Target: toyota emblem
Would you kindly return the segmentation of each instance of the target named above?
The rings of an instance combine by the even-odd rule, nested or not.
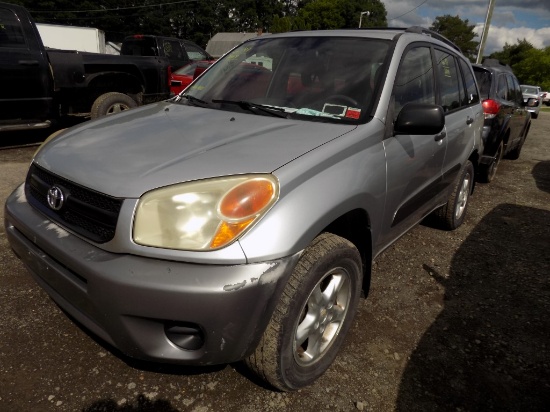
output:
[[[53,186],[48,190],[47,199],[48,204],[52,210],[60,210],[62,207],[64,203],[65,199],[65,197],[62,191],[59,187],[55,186]]]

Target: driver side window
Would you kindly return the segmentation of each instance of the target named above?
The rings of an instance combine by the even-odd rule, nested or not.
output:
[[[422,103],[435,104],[434,77],[434,73],[430,47],[417,47],[408,50],[403,58],[395,81],[393,93],[395,104],[394,118],[397,118],[400,111],[403,106],[408,103]]]

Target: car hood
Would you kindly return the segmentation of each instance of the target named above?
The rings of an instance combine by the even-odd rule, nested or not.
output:
[[[307,152],[354,129],[355,125],[343,125],[286,119],[200,108],[167,102],[161,102],[82,124],[67,130],[44,145],[34,158],[35,162],[53,173],[94,190],[117,197],[137,198],[148,190],[181,182],[219,176],[249,173],[270,173]]]

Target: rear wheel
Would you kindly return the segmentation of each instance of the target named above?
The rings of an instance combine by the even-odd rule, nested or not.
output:
[[[472,162],[468,160],[462,168],[454,187],[453,191],[446,204],[434,212],[440,226],[445,229],[452,230],[458,228],[463,222],[465,218],[466,212],[473,186],[474,168]]]
[[[273,386],[284,391],[295,390],[310,384],[323,374],[334,360],[350,326],[357,307],[362,283],[361,260],[359,253],[352,243],[334,234],[324,233],[316,238],[309,247],[305,250],[287,284],[270,322],[255,352],[245,360],[248,367]]]
[[[490,165],[484,165],[479,174],[480,181],[486,183],[490,183],[494,178],[496,174],[498,166],[503,156],[504,146],[502,140],[499,145],[495,154],[495,157],[493,161]]]
[[[99,96],[93,103],[91,111],[91,117],[92,119],[121,112],[132,108],[137,107],[137,103],[129,96],[125,94],[116,92],[110,92]]]

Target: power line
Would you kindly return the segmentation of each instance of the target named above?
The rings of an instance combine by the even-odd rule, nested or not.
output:
[[[150,8],[168,5],[187,3],[199,1],[200,0],[181,0],[181,1],[162,3],[151,5],[137,6],[114,8],[107,9],[85,10],[57,10],[53,11],[49,10],[30,10],[31,13],[78,13],[101,12],[114,11],[146,8]]]
[[[388,20],[388,22],[402,17],[412,12],[417,9],[428,1],[429,0],[424,0],[423,2],[411,10],[401,15]]]

